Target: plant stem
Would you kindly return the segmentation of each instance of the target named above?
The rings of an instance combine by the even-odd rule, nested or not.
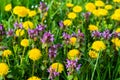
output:
[[[32,76],[34,76],[34,71],[35,61],[33,61],[32,70]]]
[[[26,50],[25,46],[23,52],[21,59],[21,63],[20,66],[22,64],[25,52],[25,48]]]
[[[10,64],[8,56],[6,58],[8,62],[8,66],[10,67]]]
[[[91,80],[93,80],[94,74],[98,63],[99,55],[100,51],[98,54],[98,55],[95,65],[92,75]]]

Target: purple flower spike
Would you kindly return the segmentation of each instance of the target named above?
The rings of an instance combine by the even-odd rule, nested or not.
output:
[[[55,69],[52,69],[51,66],[48,70],[49,74],[49,78],[50,80],[54,80],[54,79],[57,75],[58,77],[60,73],[55,71]]]
[[[47,6],[44,2],[40,2],[40,6],[39,9],[43,12],[44,12],[48,11],[48,7]]]
[[[77,71],[79,71],[79,70],[81,66],[81,64],[76,64],[78,63],[78,59],[74,60],[68,60],[67,58],[66,68],[68,72],[68,75],[70,75]]]
[[[17,28],[18,28],[22,29],[23,27],[22,23],[15,22],[14,25],[15,30]]]
[[[98,31],[93,31],[92,33],[92,37],[96,37],[97,38],[101,37],[101,33]]]
[[[44,43],[48,43],[53,42],[54,38],[54,35],[49,32],[45,32],[43,35],[42,39],[41,37],[41,42]]]
[[[59,44],[57,44],[52,46],[49,48],[49,57],[51,60],[51,61],[56,57],[57,53],[57,49],[62,46]]]
[[[63,35],[63,37],[65,40],[70,38],[71,36],[68,34],[64,32]]]
[[[9,29],[7,33],[7,35],[8,37],[13,36],[14,32],[12,29]]]
[[[30,38],[34,38],[34,37],[38,36],[38,32],[35,28],[34,30],[28,29],[28,33]]]
[[[105,30],[102,34],[103,38],[106,39],[111,39],[109,38],[113,35],[112,34],[111,35],[109,30]]]
[[[64,26],[63,21],[60,21],[59,24],[60,28],[63,28]]]
[[[78,37],[84,38],[84,34],[79,30],[78,31]]]
[[[41,31],[45,30],[45,26],[40,24],[35,28],[39,31]]]
[[[5,29],[1,23],[0,25],[0,35],[4,35],[5,33]]]
[[[120,33],[116,32],[113,32],[112,35],[114,37],[120,37]]]
[[[0,31],[4,30],[3,29],[3,25],[1,23],[0,25]]]
[[[89,16],[92,14],[89,12],[85,12],[87,13],[83,13],[83,15],[87,22],[88,20],[89,22]]]

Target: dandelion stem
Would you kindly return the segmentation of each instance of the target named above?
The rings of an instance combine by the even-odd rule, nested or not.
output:
[[[8,66],[10,67],[10,64],[8,56],[6,58],[8,62]]]
[[[32,76],[34,76],[34,71],[35,61],[33,61],[32,70]]]
[[[22,64],[25,52],[25,46],[23,52],[21,59],[21,64]]]
[[[100,51],[98,54],[98,55],[94,68],[92,75],[91,80],[93,80],[94,74],[98,63],[99,55]]]

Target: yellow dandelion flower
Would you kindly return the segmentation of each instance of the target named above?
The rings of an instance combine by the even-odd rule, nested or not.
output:
[[[89,56],[92,58],[97,58],[98,57],[98,53],[92,50],[89,51]]]
[[[27,39],[23,39],[21,42],[21,46],[25,47],[29,46],[29,40]]]
[[[24,30],[20,29],[17,29],[16,32],[16,36],[23,36],[24,34]]]
[[[106,16],[108,13],[109,12],[105,9],[99,9],[101,8],[98,9],[93,11],[93,14],[98,17],[102,16]]]
[[[115,43],[119,41],[119,38],[114,38],[110,41],[113,43]]]
[[[113,0],[113,2],[120,3],[120,0]]]
[[[97,0],[96,2],[95,0],[95,4],[97,7],[101,7],[105,6],[105,3],[103,1],[99,0]]]
[[[112,19],[120,21],[120,14],[119,16],[120,12],[120,9],[116,9],[112,15],[111,18]]]
[[[111,10],[113,8],[112,5],[105,5],[105,9],[107,10]]]
[[[104,45],[103,41],[94,41],[92,45],[92,49],[97,50],[95,51],[105,50],[106,48],[105,43]]]
[[[63,73],[61,72],[65,69],[64,68],[63,64],[59,63],[54,63],[50,66],[53,70],[54,68],[56,72]]]
[[[98,9],[95,10],[94,9],[92,13],[96,16],[99,17],[100,15],[100,13]]]
[[[28,54],[29,54],[29,58],[34,61],[35,61],[41,58],[42,55],[40,50],[36,48],[34,48],[30,50]]]
[[[11,4],[7,4],[5,7],[5,11],[11,11],[12,7],[12,5]]]
[[[85,7],[87,11],[92,12],[96,9],[96,6],[94,5],[95,4],[90,2],[86,4]]]
[[[74,6],[73,8],[73,12],[74,12],[78,13],[82,11],[82,7],[80,6]]]
[[[29,10],[28,16],[31,17],[35,16],[36,15],[36,11],[35,10],[31,10],[30,12]]]
[[[79,59],[80,58],[80,54],[79,50],[75,49],[73,49],[69,51],[67,55],[68,59],[73,60]]]
[[[5,63],[0,63],[0,76],[3,76],[7,74],[9,70],[9,68],[7,64]]]
[[[120,33],[120,28],[117,28],[115,32],[118,33]]]
[[[11,50],[7,49],[8,50],[4,50],[2,56],[7,57],[11,55],[12,54]]]
[[[110,41],[112,41],[112,43],[114,43],[116,47],[120,47],[120,42],[119,38],[114,38]]]
[[[13,13],[19,16],[20,17],[26,17],[28,15],[29,11],[30,10],[23,6],[17,6],[13,8]]]
[[[93,31],[98,30],[98,27],[94,25],[90,24],[88,30]]]
[[[31,77],[26,80],[41,80],[41,78],[34,76]]]
[[[25,21],[23,24],[23,28],[27,30],[30,29],[34,28],[33,27],[33,23],[30,21]]]
[[[72,23],[72,21],[68,19],[67,19],[63,21],[63,24],[66,26],[70,26]]]
[[[75,37],[71,37],[70,39],[70,43],[71,45],[75,45],[75,44],[77,40],[77,38]]]
[[[67,3],[66,6],[68,7],[72,7],[75,6],[71,3]]]
[[[76,14],[77,13],[71,12],[68,14],[68,18],[73,19],[75,19],[77,17]]]

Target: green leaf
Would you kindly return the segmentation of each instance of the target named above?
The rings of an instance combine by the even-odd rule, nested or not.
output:
[[[4,77],[0,76],[0,80],[3,80],[3,78]]]
[[[13,78],[13,75],[9,74],[8,76],[7,74],[7,78]]]
[[[116,80],[120,80],[120,78],[116,78],[118,79],[114,79]]]
[[[76,76],[75,75],[74,80],[78,80],[78,77]]]
[[[68,80],[72,80],[73,79],[73,75],[69,75],[67,78]]]
[[[0,56],[2,56],[3,51],[0,51]]]

